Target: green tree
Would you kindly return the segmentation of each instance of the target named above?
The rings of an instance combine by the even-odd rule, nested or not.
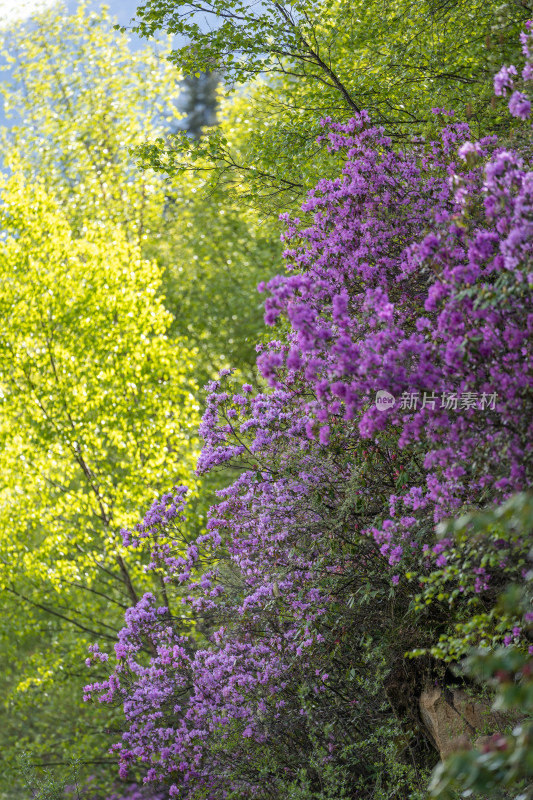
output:
[[[298,0],[280,3],[270,0],[259,5],[233,0],[212,0],[202,6],[211,24],[206,28],[196,13],[197,3],[171,0],[150,0],[138,9],[134,30],[148,38],[163,30],[186,37],[195,44],[174,49],[168,58],[187,75],[214,67],[224,73],[229,90],[242,84],[248,88],[245,103],[232,100],[220,127],[198,144],[181,135],[149,141],[137,150],[140,163],[173,175],[183,171],[203,170],[214,182],[224,181],[250,202],[270,211],[293,207],[323,173],[322,148],[316,145],[320,118],[330,116],[341,122],[364,108],[401,145],[412,136],[430,134],[434,124],[430,109],[435,106],[453,109],[459,117],[470,120],[476,136],[504,126],[503,104],[492,107],[492,76],[503,60],[512,59],[517,47],[517,31],[533,11],[528,2],[502,4],[493,0],[468,0],[409,2],[405,0],[334,0]]]
[[[17,750],[26,747],[39,763],[64,763],[75,754],[98,770],[114,767],[105,730],[116,724],[110,712],[82,705],[82,688],[89,678],[84,666],[89,642],[115,638],[125,611],[143,591],[164,588],[146,579],[142,555],[127,558],[121,548],[120,527],[133,525],[157,493],[176,483],[188,483],[205,497],[193,478],[202,383],[225,365],[239,360],[245,372],[251,369],[254,342],[263,320],[254,285],[275,271],[280,245],[259,227],[258,217],[217,195],[202,196],[202,179],[165,181],[159,174],[137,172],[127,149],[172,127],[179,118],[174,104],[180,89],[180,75],[164,58],[169,43],[132,53],[105,11],[95,14],[82,7],[71,17],[56,9],[34,18],[30,36],[25,26],[11,28],[3,37],[10,71],[0,90],[16,124],[3,134],[2,159],[13,177],[4,184],[1,222],[0,355],[0,586],[4,608],[0,624],[2,722],[0,744],[4,766],[15,766]],[[0,796],[20,797],[21,787],[4,780]]]
[[[9,74],[1,86],[7,113],[16,124],[4,133],[4,160],[7,166],[22,172],[30,180],[44,180],[47,190],[67,212],[70,225],[81,234],[88,219],[100,225],[119,225],[128,241],[137,243],[144,255],[162,265],[164,290],[174,319],[170,332],[185,336],[200,350],[201,358],[197,364],[197,382],[201,385],[222,367],[237,364],[249,371],[255,359],[254,344],[262,323],[262,306],[255,291],[257,283],[276,272],[281,248],[276,234],[273,238],[272,229],[261,225],[257,215],[216,191],[206,192],[204,178],[185,176],[171,182],[150,170],[139,173],[128,151],[149,138],[164,136],[181,121],[176,106],[181,87],[181,74],[167,59],[171,51],[168,39],[160,39],[153,46],[131,52],[126,38],[113,31],[112,21],[105,9],[95,14],[82,4],[75,15],[67,16],[57,9],[35,17],[30,35],[24,26],[12,28],[5,34],[4,49]]]
[[[274,222],[262,220],[251,208],[239,207],[238,200],[230,200],[222,190],[206,191],[205,181],[199,176],[183,176],[175,181],[165,214],[165,225],[159,234],[146,241],[143,251],[164,266],[164,287],[168,306],[173,312],[172,333],[187,339],[198,350],[199,356],[195,373],[198,383],[202,385],[223,367],[237,368],[245,379],[254,371],[256,354],[255,346],[263,328],[263,299],[257,291],[257,283],[273,276],[279,269],[281,252],[279,233]]]
[[[73,16],[67,16],[59,8],[37,16],[32,21],[31,36],[24,25],[7,29],[3,38],[6,78],[1,85],[6,113],[15,123],[3,132],[5,164],[22,172],[30,181],[38,177],[66,211],[74,230],[81,232],[88,219],[103,225],[108,223],[119,225],[128,240],[142,244],[159,225],[165,198],[160,179],[150,174],[138,176],[127,154],[127,149],[143,141],[143,136],[161,134],[180,117],[174,104],[179,93],[180,75],[163,57],[169,52],[168,41],[132,53],[125,38],[115,36],[108,12],[91,13],[83,2]]]
[[[121,546],[120,528],[136,523],[139,512],[163,486],[190,482],[197,451],[195,429],[198,422],[197,388],[193,379],[195,353],[182,341],[167,338],[172,318],[160,300],[161,270],[142,259],[137,245],[128,242],[122,230],[87,223],[83,238],[73,232],[66,215],[39,185],[29,185],[17,174],[5,184],[2,197],[0,258],[3,280],[0,289],[0,473],[0,581],[4,596],[2,680],[7,680],[7,728],[19,741],[30,737],[31,745],[61,760],[63,742],[76,736],[79,748],[86,748],[87,717],[80,713],[84,650],[96,636],[113,641],[124,610],[149,588],[140,559],[126,559]]]

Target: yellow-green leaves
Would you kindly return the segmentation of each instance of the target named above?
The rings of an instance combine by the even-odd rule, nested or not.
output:
[[[98,678],[83,667],[88,642],[114,643],[127,607],[147,590],[164,591],[157,577],[144,574],[144,554],[122,548],[119,528],[136,524],[155,496],[177,484],[190,483],[192,496],[201,492],[193,475],[198,449],[196,436],[202,385],[223,366],[241,366],[249,374],[263,309],[254,287],[279,269],[280,242],[260,228],[256,215],[227,202],[220,192],[206,197],[202,181],[185,176],[168,183],[163,175],[138,171],[128,150],[151,136],[164,138],[178,123],[175,100],[180,90],[180,74],[165,59],[168,43],[131,52],[105,12],[96,15],[81,7],[73,16],[54,9],[3,36],[12,68],[0,88],[13,115],[14,126],[3,134],[2,159],[12,176],[4,185],[0,208],[0,573],[0,696],[5,704],[0,729],[2,760],[8,762],[19,744],[53,761],[63,761],[74,750],[86,760],[105,758],[110,739],[101,730],[109,727],[109,711],[82,711],[83,684]],[[194,524],[204,524],[200,510]]]
[[[81,704],[81,687],[84,681],[82,652],[95,639],[114,641],[124,610],[153,585],[144,573],[140,556],[123,549],[119,529],[135,524],[155,496],[178,482],[194,485],[193,471],[198,453],[196,431],[199,417],[193,372],[195,356],[184,341],[166,335],[172,320],[160,297],[161,270],[143,258],[137,245],[128,241],[122,228],[85,223],[83,236],[73,231],[65,213],[39,184],[28,185],[22,175],[14,175],[3,186],[0,210],[0,559],[0,584],[5,612],[0,624],[1,636],[9,642],[3,653],[12,670],[11,679],[2,672],[3,694],[22,725],[26,699],[31,705],[36,687],[45,686],[57,699],[44,695],[34,721],[40,736],[49,724],[49,703],[63,704],[65,688],[75,705]],[[57,731],[48,731],[47,753],[55,749],[54,737],[67,735],[76,718]],[[69,674],[79,675],[67,685],[57,670],[61,667]],[[105,750],[105,741],[91,740]]]
[[[73,234],[63,213],[40,186],[27,186],[19,175],[9,180],[2,195],[0,261],[3,280],[0,289],[0,382],[2,393],[0,408],[1,463],[4,483],[3,546],[18,549],[21,542],[32,547],[20,560],[40,573],[51,556],[55,561],[54,582],[61,581],[61,574],[79,578],[84,569],[84,559],[73,558],[72,545],[77,542],[100,557],[115,546],[119,528],[134,523],[154,492],[172,482],[189,480],[196,456],[195,429],[198,417],[192,368],[194,355],[181,340],[170,341],[165,335],[172,319],[159,298],[160,270],[142,258],[137,247],[127,242],[120,228],[103,231],[89,226],[83,239]]]
[[[214,155],[208,155],[205,143],[191,144],[179,139],[156,147],[142,146],[138,151],[143,163],[174,174],[184,167],[198,168],[193,154],[207,157],[210,174],[239,188],[249,201],[264,211],[293,210],[324,173],[324,149],[315,145],[323,116],[343,122],[364,108],[401,146],[412,137],[434,133],[435,121],[431,109],[438,106],[454,112],[457,119],[468,119],[476,136],[506,128],[502,101],[493,106],[492,75],[503,61],[512,62],[518,46],[518,32],[530,13],[517,4],[502,4],[497,0],[458,0],[452,3],[416,2],[399,0],[313,0],[243,4],[238,0],[210,0],[202,6],[210,15],[210,26],[202,30],[193,3],[150,0],[138,10],[138,31],[147,38],[162,30],[180,33],[194,40],[194,48],[177,48],[170,57],[180,69],[208,69],[212,60],[223,65],[227,85],[242,83],[246,86],[236,98],[240,114],[227,113],[236,124],[222,122],[223,136],[212,137]]]
[[[180,89],[180,74],[164,59],[169,51],[169,40],[164,40],[134,52],[130,50],[126,38],[115,34],[107,11],[91,12],[82,3],[76,13],[70,16],[57,9],[35,16],[30,34],[23,26],[8,30],[3,37],[4,54],[10,59],[8,75],[2,80],[1,89],[14,125],[4,136],[3,158],[12,169],[20,169],[30,180],[40,175],[68,213],[71,224],[81,228],[88,218],[95,224],[113,223],[120,226],[129,240],[144,240],[159,222],[165,199],[160,180],[151,175],[138,176],[128,148],[141,143],[147,136],[159,136],[176,125],[180,117],[175,105]]]

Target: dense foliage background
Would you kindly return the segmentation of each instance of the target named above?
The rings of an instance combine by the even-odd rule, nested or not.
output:
[[[170,482],[194,479],[202,385],[217,369],[237,360],[246,376],[254,360],[253,342],[262,322],[261,303],[253,297],[258,280],[271,274],[279,244],[260,231],[253,215],[215,196],[199,198],[200,186],[192,180],[168,182],[135,170],[126,149],[180,120],[174,103],[180,92],[180,74],[163,59],[169,43],[131,52],[125,39],[115,34],[105,10],[96,14],[82,6],[72,17],[57,9],[33,20],[31,38],[24,27],[5,33],[9,73],[1,89],[15,122],[3,136],[2,263],[0,369],[2,393],[1,472],[2,691],[6,718],[1,735],[4,764],[14,766],[17,752],[26,745],[44,763],[63,763],[73,754],[98,766],[109,762],[107,730],[115,715],[97,720],[82,707],[83,662],[88,644],[103,635],[113,641],[126,609],[154,584],[143,573],[142,560],[123,551],[118,531],[137,519],[138,509]],[[198,513],[199,527],[205,514],[206,498]]]
[[[533,62],[528,3],[458,2],[314,2],[245,4],[229,0],[198,6],[155,0],[138,9],[135,29],[151,43],[133,53],[108,16],[83,7],[69,17],[58,8],[4,34],[8,76],[1,89],[14,122],[2,138],[0,334],[0,532],[2,749],[5,771],[0,796],[105,800],[188,798],[388,799],[532,796],[530,532],[533,524],[531,489],[532,204],[530,96]],[[420,696],[436,688],[449,703],[458,684],[487,709],[483,742],[466,728],[451,759],[439,764],[439,744],[420,711]],[[173,47],[175,33],[191,43]],[[196,101],[212,115],[195,115]],[[494,698],[500,717],[487,713]]]

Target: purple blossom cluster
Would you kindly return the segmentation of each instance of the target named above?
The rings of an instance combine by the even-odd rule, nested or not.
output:
[[[357,419],[358,435],[368,439],[393,426],[398,430],[400,448],[415,443],[424,450],[425,485],[421,487],[425,501],[434,507],[436,521],[469,501],[474,502],[490,485],[494,501],[519,489],[530,479],[526,455],[532,432],[531,395],[531,275],[529,257],[531,245],[531,176],[519,155],[496,147],[492,139],[470,144],[467,125],[447,125],[440,142],[398,153],[379,129],[370,127],[364,114],[347,125],[329,125],[332,151],[347,151],[343,178],[322,181],[303,208],[315,215],[311,226],[291,224],[285,237],[294,246],[285,252],[292,271],[269,282],[266,319],[271,324],[283,313],[292,323],[288,347],[271,346],[258,360],[263,375],[276,387],[280,368],[306,382],[315,397],[304,408],[314,421],[307,433],[327,443],[332,421]],[[439,401],[451,388],[458,394],[486,397],[498,390],[497,408],[480,416],[477,409],[443,408]],[[372,400],[381,389],[397,397],[414,392],[429,400],[416,409],[405,409],[396,404],[383,411]]]
[[[518,71],[514,65],[507,66],[503,65],[495,77],[494,82],[495,95],[505,97],[508,91],[512,92],[508,104],[509,111],[512,116],[522,120],[529,119],[531,112],[531,103],[528,94],[515,88],[515,84],[518,78]],[[522,70],[521,77],[526,87],[533,78],[533,36],[531,32],[532,22],[527,22],[526,31],[521,34],[522,51],[525,58],[525,64]]]
[[[162,605],[149,593],[129,611],[115,648],[115,667],[108,679],[86,686],[86,699],[122,703],[128,727],[116,745],[123,779],[132,764],[145,763],[147,783],[167,784],[171,798],[275,797],[281,773],[294,777],[311,741],[320,738],[324,762],[375,720],[364,644],[379,634],[390,643],[396,613],[404,620],[411,605],[405,577],[410,570],[422,575],[449,567],[452,541],[435,539],[435,522],[465,507],[482,507],[531,486],[533,426],[532,309],[533,176],[524,154],[500,146],[494,137],[472,141],[468,126],[436,109],[442,124],[440,138],[398,150],[364,112],[343,124],[323,121],[330,151],[345,164],[339,177],[321,180],[304,205],[302,219],[284,217],[287,271],[267,284],[266,321],[271,326],[283,315],[290,331],[259,349],[258,369],[270,388],[237,387],[229,370],[211,383],[201,430],[205,442],[197,472],[234,468],[239,476],[219,493],[201,536],[190,540],[185,517],[186,487],[178,487],[156,501],[133,533],[124,532],[125,545],[151,548],[151,568],[173,596]],[[468,584],[458,588],[458,596],[490,596],[493,580],[474,550]],[[458,395],[498,396],[497,404],[482,408],[435,402],[452,391]],[[427,400],[418,408],[395,403],[383,410],[374,401],[379,390],[398,398],[416,392]],[[201,635],[184,637],[174,605],[184,607],[201,622]],[[497,73],[496,93],[512,90],[517,71],[510,66]],[[510,112],[524,119],[531,113],[525,95],[512,94]],[[523,38],[527,81],[531,60],[529,31]],[[277,769],[266,769],[264,752],[279,752]],[[416,642],[416,630],[409,630],[396,658]],[[511,563],[520,539],[496,557]],[[93,645],[88,663],[103,662],[108,657]],[[517,639],[517,626],[505,633],[505,642]],[[360,761],[356,780],[365,781],[365,764]],[[349,698],[345,695],[346,674],[353,675]],[[297,755],[293,759],[283,745],[290,740]]]

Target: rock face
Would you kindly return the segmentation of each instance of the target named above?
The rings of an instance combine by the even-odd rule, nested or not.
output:
[[[490,710],[490,705],[474,699],[469,696],[462,690],[454,688],[427,687],[421,694],[419,704],[422,721],[429,732],[440,755],[441,759],[445,759],[456,750],[471,746],[480,739],[480,735],[488,730],[493,733],[501,729],[503,722],[499,715]]]

